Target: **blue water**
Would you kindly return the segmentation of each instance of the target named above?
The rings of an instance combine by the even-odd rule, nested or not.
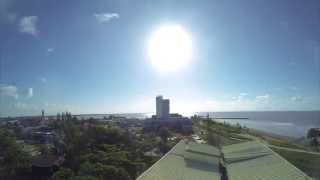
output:
[[[316,127],[320,127],[320,111],[278,111],[274,112],[268,111],[270,112],[209,112],[210,117],[216,118],[216,121],[222,122],[226,122],[231,124],[235,124],[239,123],[240,125],[264,131],[269,132],[280,135],[292,137],[301,137],[306,135],[307,131],[311,128]],[[218,119],[219,117],[226,118],[249,118],[247,119]],[[197,113],[200,115],[207,115],[208,113]]]
[[[239,123],[240,125],[276,134],[285,136],[294,137],[301,137],[306,135],[308,129],[315,127],[320,127],[320,111],[268,111],[266,112],[207,112],[195,113],[183,114],[186,116],[190,116],[194,114],[205,116],[209,114],[210,117],[216,118],[216,121],[222,122],[226,122],[231,124],[235,124]],[[117,116],[121,116],[129,118],[145,119],[155,113],[129,113],[127,114],[114,114]],[[78,117],[81,119],[87,119],[91,117],[101,119],[110,115],[108,114],[99,114],[97,115],[79,115]],[[249,118],[247,119],[217,119],[219,118]]]

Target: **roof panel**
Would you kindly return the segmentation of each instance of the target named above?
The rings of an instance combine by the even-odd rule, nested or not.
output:
[[[255,179],[264,180],[276,179],[287,180],[305,180],[310,178],[301,171],[285,160],[280,156],[264,145],[256,141],[247,142],[233,145],[226,146],[222,149],[226,162],[226,166],[229,180],[244,180],[242,179],[251,180],[249,179],[257,180]]]
[[[219,159],[214,157],[206,156],[205,155],[186,151],[186,147],[187,145],[185,140],[182,140],[174,147],[162,158],[141,175],[137,180],[176,180],[174,179],[192,180],[196,179],[203,180],[220,180],[219,165]],[[196,144],[200,146],[203,144]],[[209,158],[211,160],[205,160]],[[203,148],[207,149],[208,147]],[[191,143],[192,145],[196,145]]]

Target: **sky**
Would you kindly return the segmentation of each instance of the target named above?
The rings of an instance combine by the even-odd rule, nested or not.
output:
[[[0,116],[19,116],[40,114],[43,108],[48,115],[63,111],[69,111],[74,114],[93,113],[120,113],[155,112],[155,96],[161,94],[170,100],[171,112],[225,111],[312,110],[320,110],[320,0],[303,0],[245,0],[241,1],[223,0],[202,0],[198,1],[176,0],[153,1],[147,0],[94,0],[86,1],[30,0],[26,1],[10,0],[0,0]],[[189,33],[192,40],[193,53],[192,60],[183,68],[174,72],[159,72],[152,64],[146,52],[148,39],[155,30],[168,24],[176,24],[182,27]]]

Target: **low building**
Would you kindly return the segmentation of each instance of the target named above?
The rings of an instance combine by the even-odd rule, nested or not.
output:
[[[184,117],[170,117],[169,119],[163,120],[155,118],[147,119],[144,121],[143,126],[144,130],[150,131],[154,131],[160,128],[161,127],[166,127],[176,132],[179,132],[185,134],[191,134],[192,132],[192,123],[191,119]]]

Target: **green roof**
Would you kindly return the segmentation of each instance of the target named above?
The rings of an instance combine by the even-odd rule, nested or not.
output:
[[[208,145],[202,144],[197,144],[193,142],[185,143],[188,141],[182,140],[174,147],[163,157],[140,176],[136,180],[176,180],[195,180],[193,179],[202,180],[220,180],[219,165],[219,157],[215,157],[219,151],[214,147]]]
[[[193,142],[189,142],[187,146],[186,147],[187,151],[197,153],[206,155],[211,156],[220,157],[220,153],[219,149],[213,146],[205,144],[200,144]]]
[[[182,140],[158,161],[141,175],[137,180],[187,180],[191,179],[204,180],[211,180],[220,179],[219,165],[220,161],[226,167],[227,175],[229,180],[273,180],[277,179],[282,180],[307,180],[311,179],[301,171],[284,159],[279,155],[263,144],[257,141],[253,141],[230,145],[222,147],[221,151],[212,146],[203,144],[198,144],[194,142],[187,142],[186,140]]]
[[[256,141],[252,141],[248,142],[225,146],[222,149],[226,163],[225,164],[229,180],[248,180],[252,179],[267,180],[277,179],[286,180],[305,180],[310,178],[301,171],[270,149],[264,145]]]

